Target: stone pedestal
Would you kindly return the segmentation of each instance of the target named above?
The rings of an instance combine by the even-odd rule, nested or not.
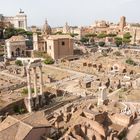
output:
[[[39,103],[40,107],[42,107],[46,104],[46,100],[44,94],[40,95],[39,96]]]
[[[40,79],[40,95],[43,95],[43,79],[42,70],[42,66],[39,67]]]
[[[40,106],[39,103],[39,97],[38,96],[34,98],[34,107],[36,111]]]

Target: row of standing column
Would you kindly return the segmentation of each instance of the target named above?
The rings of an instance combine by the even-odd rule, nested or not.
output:
[[[28,99],[32,99],[31,83],[31,72],[30,74],[31,69],[27,69],[27,76],[28,90]],[[35,97],[39,96],[38,95],[37,86],[37,76],[36,67],[33,68],[34,78],[34,89]],[[40,80],[39,85],[40,83],[40,91],[39,95],[42,95],[43,93],[43,81],[42,70],[42,66],[39,67]]]

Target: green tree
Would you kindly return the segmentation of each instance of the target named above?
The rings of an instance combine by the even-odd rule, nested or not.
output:
[[[97,38],[100,38],[98,39],[103,38],[107,37],[107,35],[108,34],[102,33],[98,35],[97,34]]]
[[[82,37],[80,41],[83,43],[85,43],[89,42],[89,39],[85,37]]]
[[[123,37],[122,41],[124,44],[128,44],[132,41],[130,39],[124,38]]]
[[[15,28],[6,28],[4,32],[4,38],[7,39],[13,36],[13,35],[17,35],[17,30],[16,32]]]
[[[129,44],[131,41],[131,37],[132,37],[129,32],[128,32],[124,34],[123,37],[122,42],[125,44]]]
[[[13,29],[16,31],[17,35],[25,35],[26,33],[27,32],[23,29]]]
[[[74,33],[70,33],[71,38],[72,37],[75,37],[79,35],[80,34]]]
[[[115,38],[115,43],[118,48],[121,44],[122,46],[122,38],[118,37]]]
[[[118,35],[111,33],[106,35],[108,36],[106,37],[116,37]]]
[[[92,44],[94,43],[94,39],[97,35],[94,33],[88,33],[90,34],[86,34],[85,37],[86,38],[88,38],[89,43],[93,43]]]
[[[124,34],[123,37],[124,38],[130,39],[132,37],[129,32],[128,32]]]
[[[15,35],[25,35],[29,37],[32,37],[32,32],[28,31],[26,31],[23,29],[16,29],[12,27],[13,28],[9,27],[11,28],[6,28],[4,32],[4,38],[7,39]]]
[[[89,38],[93,38],[97,36],[95,33],[88,33],[90,34],[86,34],[85,37]]]

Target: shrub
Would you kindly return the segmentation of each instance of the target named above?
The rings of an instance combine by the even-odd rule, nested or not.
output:
[[[21,93],[24,95],[27,95],[28,93],[28,89],[26,88],[24,88]],[[31,89],[31,93],[34,93],[34,89],[32,87]]]
[[[99,42],[99,46],[101,46],[101,47],[105,46],[105,42]]]
[[[98,35],[97,34],[97,38],[103,38],[107,37],[107,34],[102,33]]]
[[[130,65],[136,66],[137,65],[135,61],[130,58],[126,60],[126,63]]]
[[[89,42],[89,39],[86,37],[82,37],[80,41],[81,43],[85,43]]]
[[[15,105],[13,109],[15,113],[21,114],[25,113],[25,109],[17,105]]]
[[[51,57],[47,57],[49,58],[45,59],[44,63],[47,64],[53,64],[54,62],[54,61]]]
[[[23,66],[22,61],[20,60],[16,60],[15,63],[17,66]]]

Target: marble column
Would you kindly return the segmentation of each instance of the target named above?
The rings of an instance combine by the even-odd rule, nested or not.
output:
[[[31,82],[30,69],[27,69],[27,77],[28,89],[28,99],[32,99],[31,86]]]
[[[27,78],[28,88],[28,92],[27,105],[27,110],[30,112],[32,112],[32,99],[31,86],[31,82],[30,69],[27,69]]]
[[[35,101],[35,108],[36,110],[39,106],[39,98],[37,88],[37,76],[36,67],[33,68],[34,78],[34,87]]]
[[[46,102],[45,97],[43,93],[43,79],[42,70],[42,66],[39,67],[40,79],[40,93],[39,93],[41,98],[40,102],[40,106],[41,106],[45,105]]]
[[[43,79],[42,70],[42,66],[39,67],[40,79],[40,95],[43,95]]]
[[[37,90],[37,78],[36,67],[33,68],[34,76],[34,89],[35,97],[39,96],[38,95]]]

